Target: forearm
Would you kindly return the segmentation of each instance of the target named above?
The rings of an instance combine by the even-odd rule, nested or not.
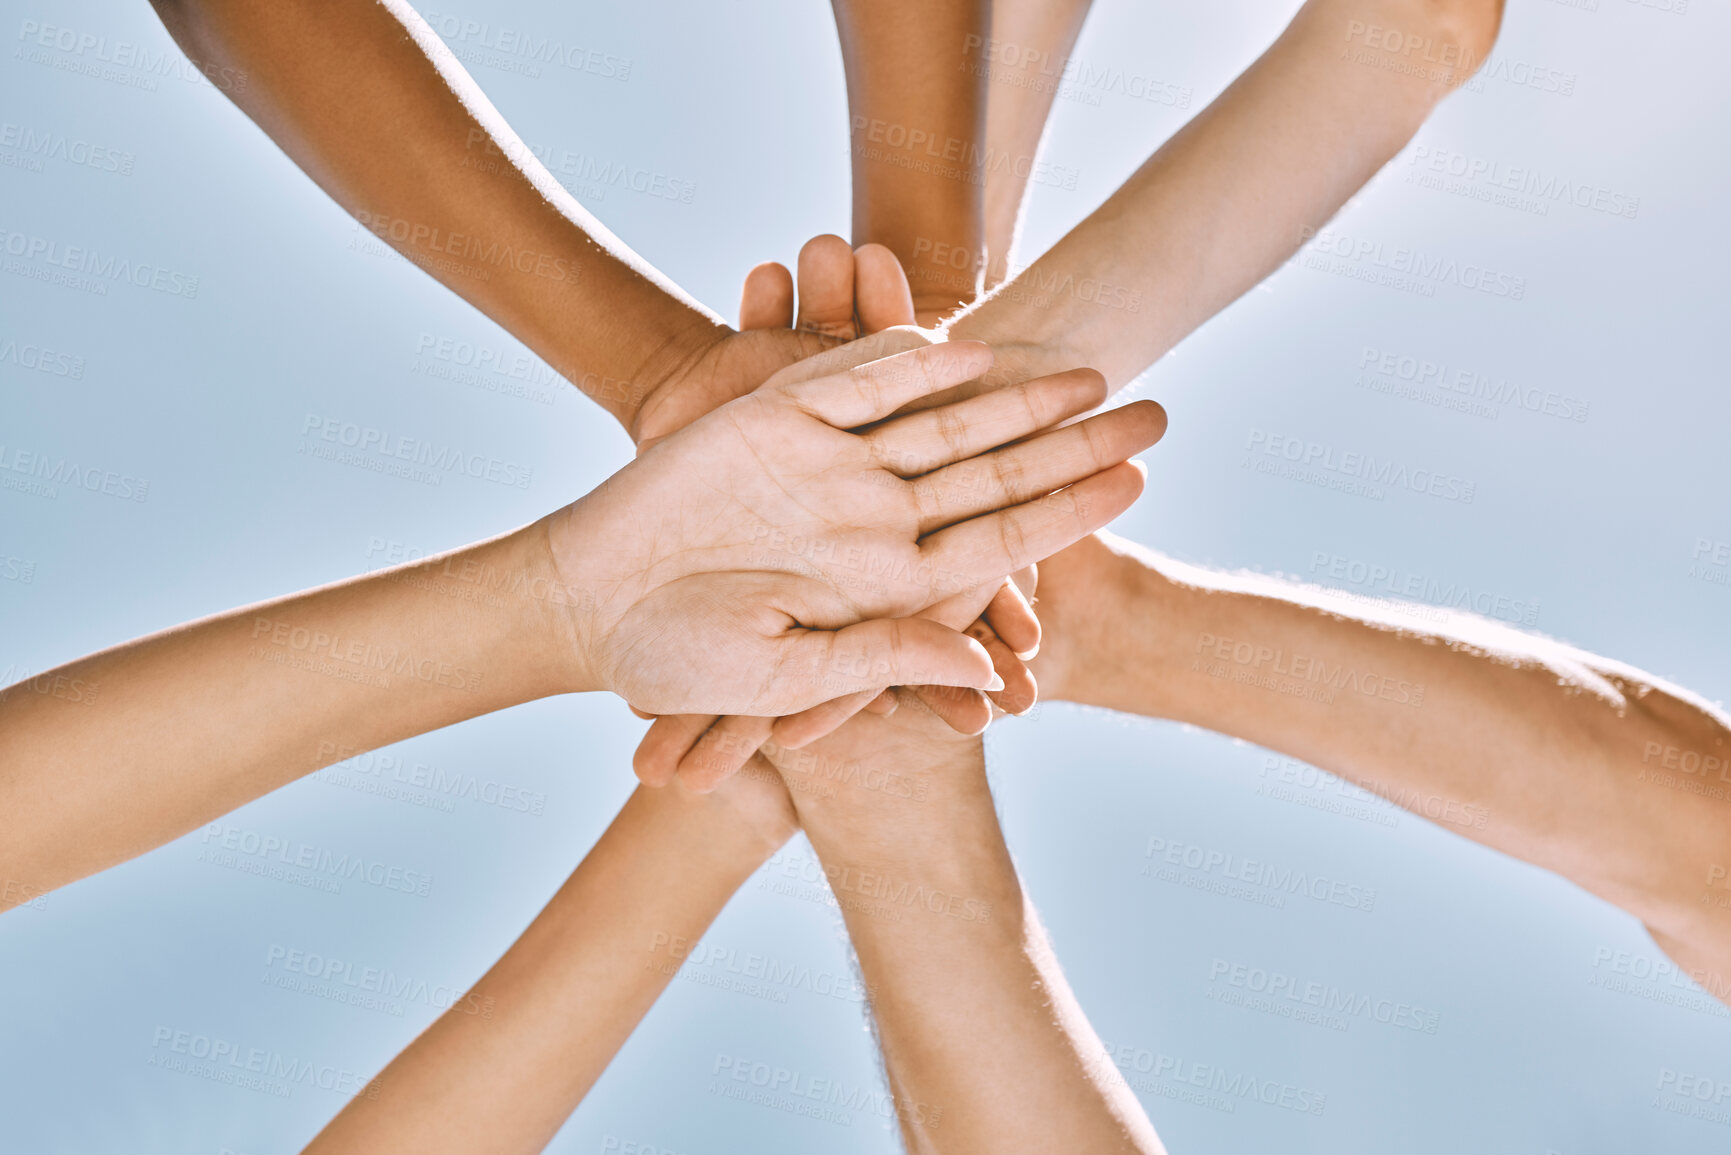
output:
[[[953,323],[951,335],[989,341],[1006,352],[999,367],[1029,374],[1085,363],[1102,371],[1114,389],[1127,383],[1191,331],[1276,269],[1410,139],[1440,99],[1470,76],[1494,40],[1500,0],[1310,0],[1276,42],[1216,100],[1169,140],[1105,203],[1033,264]],[[1404,55],[1364,44],[1372,26],[1429,41],[1432,53],[1453,64],[1418,76]]]
[[[515,134],[427,24],[402,0],[350,3],[297,0],[267,6],[235,0],[153,0],[168,30],[189,55],[207,65],[244,71],[248,81],[227,94],[318,184],[368,229],[515,335],[628,427],[645,392],[694,346],[713,336],[721,323],[630,251],[573,199]]]
[[[0,874],[42,892],[145,852],[319,767],[394,741],[547,694],[588,688],[573,665],[572,596],[555,584],[542,522],[521,531],[448,555],[208,618],[86,657],[0,691]]]
[[[888,815],[881,800],[861,802],[857,788],[829,798],[795,790],[802,821],[844,915],[868,990],[905,1140],[910,1151],[1159,1151],[1152,1129],[1126,1086],[1109,1078],[1095,1060],[1102,1049],[1067,986],[1013,870],[974,746],[973,764],[943,765],[923,778],[916,795],[896,803],[905,813]],[[874,758],[867,756],[858,781],[871,781]],[[883,768],[910,762],[887,749]]]
[[[921,321],[928,324],[974,298],[978,281],[973,268],[956,269],[936,256],[936,239],[974,253],[981,249],[986,130],[985,74],[962,66],[968,38],[981,42],[990,31],[992,0],[835,0],[834,6],[848,90],[853,191],[853,244],[873,242],[889,247],[905,267]]]
[[[967,66],[986,75],[986,138],[988,155],[997,161],[985,175],[984,218],[984,284],[990,289],[1008,277],[1026,189],[1053,101],[1070,71],[1067,64],[1092,0],[992,0],[990,36],[967,52]]]
[[[699,797],[674,785],[661,790],[638,789],[583,862],[519,939],[472,989],[385,1068],[366,1093],[354,1099],[306,1149],[316,1155],[341,1153],[538,1152],[551,1140],[673,977],[686,950],[702,935],[736,890],[785,840],[786,830],[770,834],[743,820],[718,794]]]
[[[1731,785],[1731,718],[1698,698],[1630,667],[1477,618],[1364,608],[1338,595],[1268,579],[1208,573],[1121,544],[1118,552],[1087,542],[1056,562],[1052,592],[1039,606],[1055,666],[1035,669],[1044,686],[1068,700],[1191,723],[1290,754],[1489,846],[1562,874],[1667,933],[1696,942],[1723,934],[1724,916],[1701,902],[1704,891],[1722,886],[1731,817],[1711,789]]]

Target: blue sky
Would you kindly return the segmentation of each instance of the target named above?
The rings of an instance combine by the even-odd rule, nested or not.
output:
[[[1731,422],[1723,359],[1728,109],[1723,8],[1678,0],[1512,3],[1492,64],[1293,262],[1182,345],[1134,386],[1172,414],[1144,499],[1115,528],[1185,560],[1472,604],[1675,679],[1717,701],[1730,693],[1731,583],[1713,557],[1731,537],[1723,432]],[[477,539],[532,519],[584,492],[630,458],[625,437],[575,392],[519,361],[521,346],[452,295],[378,247],[210,85],[181,69],[151,9],[74,1],[11,7],[0,79],[0,454],[70,455],[105,480],[90,490],[0,492],[0,682],[186,619]],[[1632,919],[1573,887],[1344,789],[1266,751],[1173,725],[1045,706],[993,733],[990,752],[1005,829],[1078,993],[1173,1151],[1721,1152],[1725,1127],[1664,1110],[1663,1071],[1731,1083],[1731,1015],[1688,987],[1647,980],[1658,954]],[[425,736],[279,791],[199,833],[0,918],[0,1098],[18,1151],[293,1152],[344,1102],[340,1089],[298,1084],[286,1095],[204,1079],[157,1063],[176,1032],[361,1077],[372,1074],[503,950],[580,858],[627,794],[638,723],[617,701],[545,701]],[[580,161],[646,172],[646,190],[576,188],[605,224],[690,291],[730,316],[746,269],[849,222],[845,104],[833,23],[823,3],[462,4],[425,11],[523,138]],[[798,842],[745,889],[551,1150],[731,1153],[893,1151],[839,921],[792,886],[809,852]],[[1296,5],[1248,0],[1193,7],[1098,0],[1076,52],[1090,79],[1058,101],[1042,158],[1066,179],[1034,186],[1023,261],[1079,220],[1273,38]],[[448,476],[440,485],[345,468],[305,453],[306,423],[333,417],[465,445],[533,472],[525,487]],[[429,882],[425,894],[368,886],[310,892],[236,868],[223,840],[278,840],[360,855]],[[1299,484],[1254,468],[1292,443],[1332,460],[1370,453],[1471,486],[1471,502],[1396,489],[1378,500]],[[1375,896],[1354,906],[1286,894],[1251,903],[1211,894],[1181,868],[1191,851],[1256,859]],[[814,1120],[728,1098],[723,1073],[740,1061],[766,1062],[857,1091],[850,1121]],[[30,238],[112,254],[151,275],[80,286],[57,283]],[[1316,1111],[1185,1097],[1202,1067],[1289,1090]],[[1356,1009],[1322,1023],[1256,1009],[1267,986],[1334,991]],[[582,47],[585,67],[530,62],[501,48],[507,29]],[[741,992],[723,980],[754,954],[804,978]],[[339,1002],[343,975],[389,971],[403,998]],[[474,784],[430,807],[385,792],[436,775]]]

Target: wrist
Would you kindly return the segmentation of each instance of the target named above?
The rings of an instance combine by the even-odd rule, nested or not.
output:
[[[515,556],[515,582],[513,648],[519,654],[534,655],[547,672],[548,694],[587,692],[606,689],[595,646],[598,599],[594,585],[581,574],[568,571],[559,564],[554,546],[556,534],[572,534],[581,542],[580,501],[533,523],[511,535]]]
[[[646,353],[623,390],[626,395],[613,409],[634,443],[642,442],[645,427],[681,381],[687,379],[734,330],[707,316],[694,314],[668,334],[666,339]]]
[[[1041,651],[1031,664],[1043,698],[1111,708],[1126,699],[1130,681],[1148,681],[1169,641],[1179,635],[1188,610],[1182,589],[1128,543],[1103,533],[1089,536],[1041,565],[1034,606],[1042,625]]]

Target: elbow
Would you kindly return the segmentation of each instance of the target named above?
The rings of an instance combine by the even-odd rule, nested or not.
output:
[[[1463,57],[1472,62],[1474,69],[1483,62],[1493,48],[1500,29],[1504,5],[1503,0],[1425,0],[1424,6],[1430,19],[1449,43],[1459,45]]]

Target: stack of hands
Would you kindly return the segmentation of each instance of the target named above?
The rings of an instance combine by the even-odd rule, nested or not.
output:
[[[1152,1127],[1072,998],[1014,872],[987,788],[980,735],[999,713],[1026,713],[1038,694],[1201,725],[1290,753],[1394,799],[1445,797],[1494,818],[1459,832],[1562,873],[1633,912],[1686,967],[1710,969],[1731,956],[1731,923],[1695,900],[1696,876],[1725,842],[1725,822],[1690,796],[1631,795],[1629,761],[1655,746],[1731,754],[1731,722],[1698,698],[1629,667],[1469,617],[1416,629],[1290,583],[1196,570],[1098,532],[1135,501],[1166,415],[1148,400],[1086,416],[1187,333],[1273,270],[1409,139],[1438,100],[1467,78],[1340,64],[1339,37],[1392,18],[1484,59],[1501,13],[1495,1],[1311,0],[1265,55],[1051,251],[1019,271],[1008,260],[1028,171],[1036,147],[1054,92],[1020,85],[987,92],[991,69],[952,69],[955,50],[987,32],[1065,57],[1087,4],[837,4],[855,128],[855,240],[820,236],[801,251],[797,273],[762,264],[746,280],[739,330],[728,328],[629,251],[555,184],[408,5],[161,3],[158,10],[191,57],[252,78],[233,98],[347,209],[533,348],[622,422],[639,455],[593,492],[525,527],[451,554],[209,618],[107,650],[0,692],[0,869],[11,905],[144,853],[333,760],[548,694],[610,690],[652,722],[635,759],[641,786],[560,892],[471,994],[410,1046],[312,1142],[312,1152],[533,1151],[549,1141],[677,970],[677,944],[696,941],[737,888],[800,829],[809,839],[852,936],[904,1141],[923,1151],[1159,1151]],[[1258,679],[1198,674],[1198,655],[1233,657],[1249,637],[1249,654],[1303,652],[1334,668],[1339,695],[1269,694]],[[878,146],[883,122],[976,147],[977,182],[916,172]],[[423,236],[466,236],[557,261],[508,262],[478,279],[417,249]]]

